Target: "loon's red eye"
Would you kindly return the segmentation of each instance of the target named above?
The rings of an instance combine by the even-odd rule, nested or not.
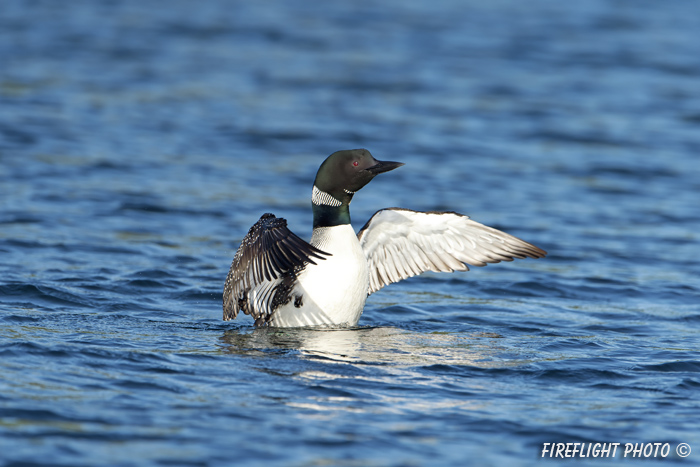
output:
[[[353,166],[357,167],[359,164],[359,162],[357,161],[353,161]]]

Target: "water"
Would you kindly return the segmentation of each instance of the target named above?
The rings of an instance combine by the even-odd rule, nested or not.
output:
[[[700,457],[700,267],[698,263],[700,152],[700,2],[553,1],[307,2],[86,1],[65,2],[5,0],[0,8],[0,460],[1,466],[262,465],[299,466],[527,465],[559,463],[539,458],[544,442],[670,443],[670,455],[644,464],[697,464]],[[426,275],[391,286],[370,297],[359,328],[342,330],[270,330],[253,328],[250,318],[221,322],[222,285],[238,242],[263,212],[275,212],[301,237],[310,237],[310,187],[319,164],[331,151],[366,146],[379,159],[406,161],[406,166],[378,178],[354,198],[351,215],[357,229],[380,207],[398,206],[423,210],[455,210],[526,239],[550,252],[546,259],[518,261],[451,275]],[[614,459],[581,459],[578,464],[612,465],[622,461],[622,446]],[[685,459],[675,453],[681,441],[693,449]]]

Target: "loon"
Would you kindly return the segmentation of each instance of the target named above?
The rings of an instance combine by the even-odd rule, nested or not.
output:
[[[468,216],[453,212],[421,212],[398,208],[388,208],[377,211],[356,235],[351,225],[349,207],[354,194],[378,175],[399,168],[403,163],[377,160],[365,149],[336,151],[324,161],[317,172],[312,191],[313,230],[310,242],[306,242],[288,229],[286,220],[266,212],[250,229],[236,252],[224,286],[223,303],[223,320],[235,319],[239,310],[253,317],[257,326],[292,327],[327,326],[356,326],[362,313],[367,297],[387,285],[429,271],[440,272],[467,271],[468,265],[479,266],[526,257],[541,258],[547,254],[544,250],[511,235],[471,220]]]

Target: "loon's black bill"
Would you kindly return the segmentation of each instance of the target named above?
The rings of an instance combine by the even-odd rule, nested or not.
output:
[[[384,161],[376,161],[378,163],[366,169],[374,175],[390,171],[406,164],[400,162]]]

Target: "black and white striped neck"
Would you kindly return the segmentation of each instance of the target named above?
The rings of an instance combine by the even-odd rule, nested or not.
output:
[[[343,189],[343,193],[335,196],[321,190],[314,184],[312,194],[313,224],[313,228],[322,227],[329,227],[351,223],[349,209],[349,205],[355,192]]]

